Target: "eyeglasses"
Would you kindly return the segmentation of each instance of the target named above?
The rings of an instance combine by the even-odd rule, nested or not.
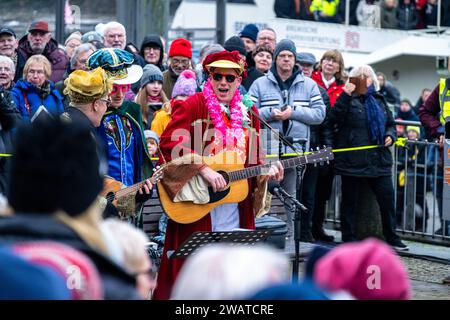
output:
[[[272,41],[270,42],[275,41],[275,38],[271,37],[270,37],[260,37],[259,40],[264,41]]]
[[[99,101],[102,101],[106,103],[107,108],[109,108],[111,105],[112,101],[109,99],[99,99]]]
[[[120,85],[114,84],[113,87],[113,89],[110,95],[114,95],[118,93],[120,91],[124,94],[130,91],[131,89],[131,85]]]
[[[234,75],[226,75],[219,73],[213,73],[212,76],[213,80],[218,81],[218,82],[222,80],[223,77],[225,77],[225,78],[228,83],[232,83],[236,80],[236,76]]]
[[[337,62],[334,58],[331,58],[327,57],[329,58],[324,58],[323,61],[330,62],[336,64],[338,64],[338,60]]]
[[[180,64],[185,65],[189,65],[190,61],[189,59],[185,59],[181,60],[177,59],[172,59],[171,62],[172,64],[176,65]]]

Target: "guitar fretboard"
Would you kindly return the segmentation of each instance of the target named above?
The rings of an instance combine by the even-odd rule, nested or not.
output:
[[[120,190],[115,193],[115,198],[119,198],[125,196],[129,194],[137,191],[141,188],[142,188],[145,183],[145,179],[144,181],[137,183],[131,186]],[[151,179],[150,177],[150,181],[153,185],[156,184],[157,180],[152,177]]]
[[[234,171],[228,173],[230,178],[230,182],[238,181],[258,176],[264,173],[271,167],[271,162],[267,164],[261,165]],[[307,156],[298,156],[298,157],[287,159],[281,161],[283,168],[289,168],[308,163]]]

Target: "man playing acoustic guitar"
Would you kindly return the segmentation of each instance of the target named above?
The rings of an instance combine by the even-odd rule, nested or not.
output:
[[[238,89],[242,80],[246,75],[246,65],[237,51],[229,52],[225,51],[212,54],[206,57],[203,63],[204,70],[209,76],[203,91],[192,96],[173,111],[171,121],[161,137],[160,146],[160,158],[162,163],[170,162],[167,166],[159,189],[161,194],[167,194],[172,201],[190,201],[190,203],[205,203],[203,197],[207,197],[226,188],[229,184],[224,177],[207,165],[203,159],[217,156],[224,152],[234,152],[247,168],[263,164],[262,152],[260,152],[259,137],[260,123],[249,110],[258,113],[248,95],[242,96]],[[168,259],[167,252],[175,250],[193,233],[199,231],[229,231],[236,228],[255,229],[255,214],[259,211],[258,204],[262,203],[261,193],[265,192],[265,183],[268,179],[283,180],[284,168],[278,163],[265,167],[264,175],[246,181],[244,191],[234,190],[234,193],[244,193],[243,200],[238,203],[227,203],[216,206],[208,213],[196,221],[189,223],[178,223],[170,219],[167,228],[164,251],[158,278],[158,285],[154,295],[154,299],[169,299],[172,286],[183,263],[183,259]],[[203,183],[210,187],[210,195],[204,188]],[[186,210],[186,215],[192,214],[194,210]]]

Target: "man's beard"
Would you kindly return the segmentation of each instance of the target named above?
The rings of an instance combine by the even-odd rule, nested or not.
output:
[[[46,44],[41,45],[43,46],[35,46],[31,45],[32,52],[35,54],[42,54],[44,52],[46,45]]]

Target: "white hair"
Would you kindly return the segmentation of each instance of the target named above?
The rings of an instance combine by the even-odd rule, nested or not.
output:
[[[123,260],[122,262],[125,269],[132,273],[137,273],[148,256],[146,246],[149,240],[146,234],[142,230],[138,229],[126,222],[115,219],[107,219],[101,223],[103,234],[105,235],[106,230],[112,234],[116,243],[112,244],[113,243],[108,244],[108,248],[112,248],[118,244],[123,254]]]
[[[126,31],[125,27],[121,23],[114,21],[110,22],[106,23],[103,28],[103,33],[105,37],[110,29],[120,28],[124,33],[126,36]]]
[[[72,57],[70,60],[70,65],[72,69],[75,69],[79,55],[85,52],[91,51],[95,53],[96,49],[92,44],[88,43],[84,43],[76,48]]]
[[[6,56],[0,55],[0,63],[8,63],[10,66],[11,72],[14,73],[15,73],[15,66],[14,62],[10,58]]]
[[[380,90],[380,86],[376,74],[371,66],[367,65],[362,65],[354,68],[350,71],[349,76],[350,77],[358,77],[363,75],[368,78],[372,79],[375,90],[378,91]]]
[[[244,299],[273,284],[289,282],[288,268],[288,258],[282,253],[270,247],[264,246],[248,247],[240,246],[236,247],[228,245],[212,245],[201,249],[194,255],[188,258],[179,275],[174,285],[171,298],[175,300],[217,300]]]

